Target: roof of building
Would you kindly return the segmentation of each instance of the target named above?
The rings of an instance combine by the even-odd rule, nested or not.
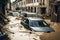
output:
[[[36,14],[38,13],[33,13],[25,11],[22,11],[22,13],[31,14]]]

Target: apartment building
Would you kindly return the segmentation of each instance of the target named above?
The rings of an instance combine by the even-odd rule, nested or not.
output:
[[[16,10],[16,2],[12,2],[14,3],[11,3],[11,10],[14,11]]]
[[[49,0],[23,0],[16,2],[11,6],[15,7],[13,6],[15,3],[16,7],[22,8],[20,9],[30,12],[34,12],[40,14],[48,14],[49,12]],[[16,0],[16,1],[17,1],[18,0]]]
[[[20,4],[19,6],[22,10],[26,10],[26,0],[24,0],[20,1],[21,6]]]
[[[34,12],[40,15],[41,17],[41,13],[43,15],[50,15],[51,17],[51,21],[56,22],[58,21],[59,23],[60,19],[60,10],[59,12],[60,8],[60,5],[59,7],[60,3],[60,0],[22,0],[17,2],[15,1],[16,2],[12,4],[12,9],[14,10],[18,7],[22,10],[24,10],[30,12]]]
[[[6,7],[8,9],[10,9],[11,4],[10,0],[8,0]]]
[[[16,5],[16,7],[18,7],[24,10],[31,12],[35,12],[41,14],[39,13],[44,14],[44,13],[47,14],[49,13],[49,0],[22,0],[20,1],[19,1],[15,3]]]
[[[23,7],[22,6],[21,7],[22,3],[21,1],[23,0],[16,0],[12,3],[11,4],[11,10],[15,11],[16,9],[17,8]]]
[[[51,19],[52,21],[59,21],[60,20],[60,14],[59,13],[60,12],[59,9],[60,9],[60,6],[59,6],[60,5],[60,0],[21,0],[17,2],[15,1],[15,3],[13,3],[13,5],[12,5],[12,9],[14,9],[15,10],[18,6],[21,10],[24,10],[29,12],[34,12],[38,14],[41,16],[41,13],[42,15],[50,15],[51,16]],[[59,11],[59,12],[58,11]],[[58,16],[57,15],[58,15]]]
[[[51,13],[52,11],[51,16],[51,21],[56,22],[60,22],[60,0],[54,0],[54,1],[51,5]],[[52,3],[52,0],[51,1]]]
[[[30,12],[34,12],[40,14],[44,14],[48,15],[49,11],[49,0],[26,0],[26,6],[25,4],[26,11]]]

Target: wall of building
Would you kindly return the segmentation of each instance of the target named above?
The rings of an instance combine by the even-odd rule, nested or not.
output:
[[[60,4],[59,0],[57,0],[53,1],[53,3],[51,5],[51,10],[52,8],[51,13],[52,11],[51,16],[51,21],[54,22],[60,22],[60,13],[59,8]]]
[[[15,3],[11,3],[11,10],[15,11],[16,9],[16,4]]]
[[[26,0],[26,5],[27,9],[31,11],[31,8],[34,13],[36,8],[36,13],[41,13],[40,10],[40,8],[45,7],[46,8],[46,12],[48,15],[49,9],[49,0],[41,0],[43,1],[37,0],[30,0],[32,1]],[[44,3],[43,4],[43,2],[44,2]],[[34,8],[35,8],[35,9],[34,10]]]
[[[44,8],[42,7],[46,8],[46,15],[50,14],[49,13],[49,0],[23,0],[16,3],[16,6],[17,4],[16,8],[17,6],[25,10],[26,11],[33,12],[41,14],[41,8]]]

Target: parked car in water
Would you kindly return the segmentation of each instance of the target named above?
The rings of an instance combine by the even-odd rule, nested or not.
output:
[[[25,15],[25,17],[37,17],[37,13],[33,13],[27,12]]]
[[[28,17],[37,17],[37,13],[36,13],[24,12],[25,13],[21,13],[22,18],[25,19]]]
[[[28,17],[27,19],[23,20],[22,20],[21,24],[27,29],[31,30],[32,32],[32,30],[36,32],[54,32],[54,30],[51,26],[50,28],[50,25],[45,22],[44,19],[39,18],[35,17]]]
[[[12,13],[14,11],[9,11],[7,12]]]
[[[28,12],[25,11],[21,11],[20,16],[22,17]]]
[[[15,11],[21,13],[23,11],[21,10],[17,10]]]
[[[9,14],[15,17],[17,16],[18,17],[21,15],[17,12],[16,11],[12,12]]]

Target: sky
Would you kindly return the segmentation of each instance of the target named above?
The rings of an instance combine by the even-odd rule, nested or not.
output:
[[[11,3],[15,1],[16,0],[11,0]]]

